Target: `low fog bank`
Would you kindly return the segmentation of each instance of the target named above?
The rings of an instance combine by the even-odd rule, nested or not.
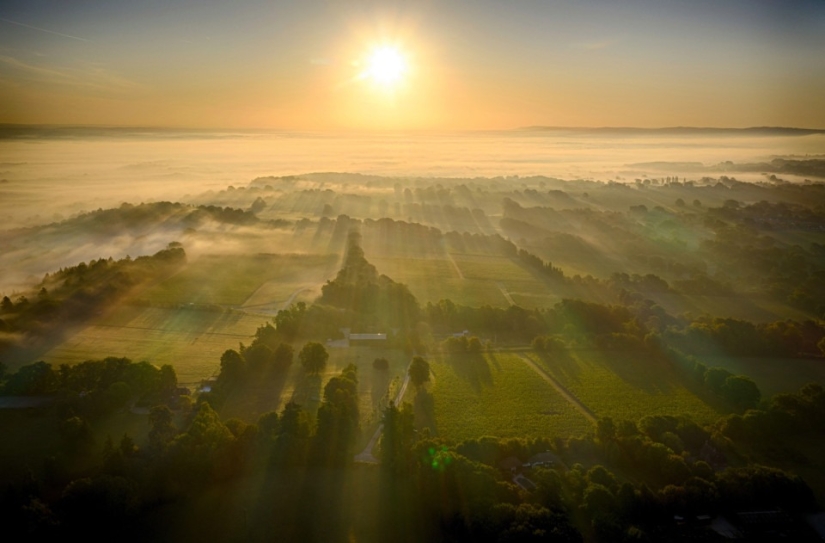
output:
[[[308,232],[341,215],[362,219],[392,219],[452,231],[490,235],[501,231],[502,201],[509,199],[521,206],[625,212],[632,204],[673,210],[676,199],[716,207],[731,198],[753,203],[763,198],[760,186],[804,183],[825,176],[825,135],[620,133],[564,133],[557,131],[528,131],[460,133],[328,134],[261,132],[226,133],[200,132],[61,129],[0,137],[0,244],[0,288],[8,292],[21,289],[56,269],[92,259],[152,254],[173,241],[181,241],[192,259],[206,253],[240,253],[327,252]],[[248,213],[255,219],[248,223],[211,217],[193,226],[184,219],[194,209],[178,208],[126,224],[108,222],[107,210],[120,209],[124,201],[132,205],[178,201],[183,206],[221,206]],[[799,194],[787,192],[770,198],[804,205]],[[658,186],[664,190],[645,193],[613,190],[618,187],[641,189]],[[729,190],[738,181],[758,182],[762,185],[739,186],[735,196]]]
[[[118,207],[87,213],[74,218],[38,227],[0,231],[0,243],[5,248],[0,257],[0,291],[9,294],[25,291],[43,278],[46,273],[99,258],[119,259],[153,254],[163,249],[172,241],[184,244],[189,260],[195,260],[204,254],[254,254],[264,252],[302,252],[301,246],[293,246],[291,232],[281,229],[284,224],[258,219],[253,213],[235,209],[228,217],[217,207],[200,207],[163,202],[135,206],[124,204]]]
[[[731,174],[730,164],[763,164],[781,156],[803,158],[825,151],[825,134],[797,136],[757,135],[591,134],[523,131],[455,133],[363,133],[357,134],[272,132],[196,133],[187,132],[63,130],[55,132],[45,131],[37,137],[0,137],[0,217],[5,228],[39,225],[72,217],[77,213],[116,206],[123,202],[137,203],[166,200],[187,202],[203,192],[247,184],[250,179],[272,175],[295,175],[310,172],[336,171],[407,178],[463,178],[546,175],[567,179],[595,179],[631,182],[637,177],[661,174],[661,164],[668,164],[668,175],[695,175],[697,163],[706,175]],[[736,176],[743,180],[764,180],[765,169],[751,168]],[[790,181],[803,181],[804,175],[784,175]]]

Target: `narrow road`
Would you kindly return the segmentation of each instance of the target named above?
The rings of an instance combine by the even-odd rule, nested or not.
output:
[[[378,427],[363,451],[354,456],[355,462],[364,463],[376,464],[380,461],[371,453],[376,444],[383,430],[383,423],[380,423]],[[404,380],[395,398],[394,403],[397,407],[404,395],[410,379],[409,374],[409,367],[408,365]]]
[[[596,416],[587,406],[582,403],[559,382],[531,360],[521,355],[518,355],[525,363],[547,382],[566,400],[587,419],[594,423],[596,422]]]

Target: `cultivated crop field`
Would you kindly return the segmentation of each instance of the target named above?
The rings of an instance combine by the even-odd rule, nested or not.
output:
[[[684,377],[663,362],[647,360],[645,356],[628,353],[601,353],[591,350],[577,350],[565,355],[544,357],[531,353],[524,353],[574,395],[598,417],[604,416],[635,421],[647,415],[688,415],[701,424],[715,421],[721,413],[698,397],[685,386]]]
[[[442,299],[450,299],[458,304],[473,306],[487,305],[505,307],[509,304],[494,280],[461,278],[448,258],[426,258],[422,259],[404,258],[370,258],[380,273],[385,274],[397,281],[406,284],[422,305],[431,302],[435,303]]]
[[[249,304],[264,304],[284,302],[298,289],[319,284],[335,272],[335,265],[339,257],[333,254],[260,254],[256,255],[205,255],[192,262],[182,271],[139,294],[138,299],[155,304],[201,303],[238,306]],[[261,293],[256,292],[264,285]]]
[[[48,351],[39,358],[54,365],[79,363],[83,361],[109,356],[126,357],[136,361],[147,361],[158,366],[168,363],[175,368],[179,381],[183,383],[193,383],[209,377],[218,371],[221,355],[226,349],[237,348],[239,342],[249,343],[257,328],[267,320],[260,315],[250,315],[239,312],[206,311],[190,308],[169,309],[122,305],[113,309],[109,314],[91,322],[68,336],[64,342]]]
[[[430,362],[434,378],[430,386],[434,397],[437,435],[456,441],[484,436],[510,437],[525,436],[543,437],[581,435],[592,429],[592,424],[514,353],[487,353],[483,355],[461,355],[454,357],[433,357]]]
[[[539,283],[532,274],[509,258],[495,255],[476,254],[454,253],[452,257],[464,276],[469,279],[485,279],[506,282],[510,281],[533,282]]]
[[[529,308],[554,304],[560,299],[542,280],[509,258],[495,255],[452,253],[440,258],[370,258],[380,273],[385,274],[397,281],[406,284],[422,304],[429,302],[435,303],[442,299],[449,299],[458,304],[477,307],[483,305],[506,307],[515,303]]]

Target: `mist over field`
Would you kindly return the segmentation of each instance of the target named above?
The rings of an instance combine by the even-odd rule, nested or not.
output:
[[[772,170],[757,168],[779,157],[810,158],[825,149],[825,135],[811,131],[787,134],[779,130],[746,131],[704,130],[697,131],[534,129],[483,132],[421,133],[344,133],[192,131],[88,128],[5,128],[0,139],[0,217],[6,230],[59,223],[85,212],[131,203],[167,201],[212,203],[209,195],[232,186],[241,188],[257,177],[298,175],[316,172],[338,172],[390,177],[420,186],[435,182],[447,185],[484,177],[480,182],[517,190],[523,185],[516,177],[546,176],[564,180],[589,180],[631,183],[636,179],[670,174],[690,179],[731,174],[744,181],[765,181]],[[129,254],[147,254],[161,249],[173,234],[155,228],[139,234],[114,236],[103,241],[80,238],[6,249],[0,257],[0,287],[13,288],[52,269],[101,256],[120,258]],[[391,183],[372,182],[365,185],[352,180],[325,180],[304,182],[299,188],[317,188],[384,197],[392,191]],[[201,239],[188,249],[195,251],[222,251],[221,246],[239,242],[218,236],[208,243]],[[781,176],[789,182],[802,182],[810,176],[794,172]]]
[[[740,173],[723,162],[764,163],[778,157],[820,155],[825,147],[825,134],[778,135],[772,130],[742,135],[734,131],[664,134],[654,131],[523,130],[480,132],[347,133],[162,131],[118,129],[32,129],[19,134],[11,129],[0,141],[3,158],[0,167],[2,218],[10,228],[68,218],[71,214],[128,202],[176,200],[232,185],[241,186],[257,177],[304,174],[315,172],[344,172],[410,178],[463,178],[542,175],[564,179],[590,179],[632,182],[633,178],[661,173],[662,166],[672,175],[697,177],[732,172],[741,180],[765,180],[761,171]],[[785,178],[800,182],[804,176],[792,175]]]

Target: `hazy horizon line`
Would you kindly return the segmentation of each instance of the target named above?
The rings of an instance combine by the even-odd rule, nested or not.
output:
[[[151,131],[174,132],[238,132],[261,133],[283,132],[304,133],[439,133],[471,132],[478,133],[503,132],[553,131],[602,132],[758,132],[765,132],[797,134],[814,134],[825,133],[825,128],[789,126],[776,126],[766,125],[738,127],[734,126],[696,126],[684,125],[651,127],[622,125],[618,126],[572,126],[538,125],[481,129],[465,128],[400,128],[396,129],[384,128],[301,128],[221,127],[169,126],[153,125],[70,124],[54,123],[0,123],[0,132],[12,131],[73,130]]]

